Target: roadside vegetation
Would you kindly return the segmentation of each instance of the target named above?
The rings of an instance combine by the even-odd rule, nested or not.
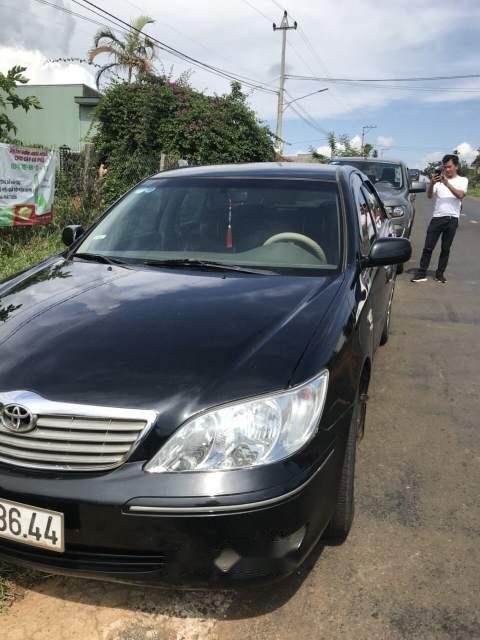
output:
[[[0,562],[0,614],[5,612],[14,599],[17,589],[13,579],[19,574],[13,567],[2,562]]]
[[[97,84],[102,83],[103,96],[96,113],[97,131],[89,138],[90,149],[65,163],[61,162],[57,174],[53,223],[47,227],[27,228],[0,228],[0,281],[12,274],[28,267],[61,249],[61,230],[65,224],[82,224],[85,228],[109,205],[140,180],[165,168],[177,166],[180,159],[190,165],[264,161],[275,160],[274,135],[258,118],[250,107],[239,83],[232,83],[231,91],[223,95],[207,95],[190,87],[188,72],[175,80],[166,70],[155,72],[156,51],[153,42],[135,30],[120,39],[110,30],[101,30],[96,34],[87,61],[97,67]],[[34,140],[23,141],[15,139],[15,127],[5,112],[6,103],[26,110],[41,107],[35,98],[20,99],[15,92],[15,84],[27,82],[21,67],[15,67],[5,75],[0,74],[0,142],[32,144]],[[153,20],[147,16],[140,16],[134,24],[140,31]],[[100,55],[106,56],[104,65],[93,63]]]

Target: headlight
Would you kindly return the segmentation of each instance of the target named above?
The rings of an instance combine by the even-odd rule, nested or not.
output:
[[[206,471],[239,469],[273,463],[288,457],[303,447],[315,435],[324,406],[329,376],[328,371],[324,370],[314,378],[290,390],[235,403],[208,411],[190,420],[176,431],[144,469],[150,473]]]
[[[404,215],[405,211],[405,207],[401,206],[396,206],[394,207],[390,206],[386,206],[385,209],[387,213],[393,217],[400,217]]]

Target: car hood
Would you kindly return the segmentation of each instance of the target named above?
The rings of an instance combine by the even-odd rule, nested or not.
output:
[[[286,387],[299,360],[341,284],[343,276],[311,277],[271,276],[159,268],[127,268],[57,258],[0,287],[0,391],[29,390],[51,400],[107,406],[154,409],[165,415],[174,415],[174,423],[205,407]]]
[[[377,188],[378,193],[384,204],[384,205],[389,206],[405,205],[407,199],[404,192],[386,188],[381,189]]]

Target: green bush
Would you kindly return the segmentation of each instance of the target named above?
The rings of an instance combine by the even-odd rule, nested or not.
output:
[[[238,83],[233,83],[231,93],[221,96],[209,96],[194,90],[184,82],[171,82],[167,79],[154,76],[145,76],[137,84],[113,83],[106,91],[96,111],[98,126],[94,141],[98,155],[97,164],[104,163],[107,169],[103,190],[103,202],[109,204],[139,180],[158,171],[161,154],[165,153],[170,158],[185,158],[191,165],[268,161],[275,160],[272,132],[259,122],[253,110],[249,107]]]

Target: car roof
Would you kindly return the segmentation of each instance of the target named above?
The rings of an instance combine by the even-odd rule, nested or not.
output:
[[[341,156],[332,158],[332,162],[346,161],[346,162],[350,161],[370,163],[394,164],[399,165],[397,164],[405,165],[404,161],[400,160],[391,159],[375,158],[368,158],[351,156],[351,157]]]
[[[154,178],[199,177],[232,177],[293,178],[317,179],[325,181],[336,181],[338,173],[349,173],[352,169],[345,167],[316,163],[270,162],[256,163],[213,165],[175,169],[165,171],[155,175]]]

